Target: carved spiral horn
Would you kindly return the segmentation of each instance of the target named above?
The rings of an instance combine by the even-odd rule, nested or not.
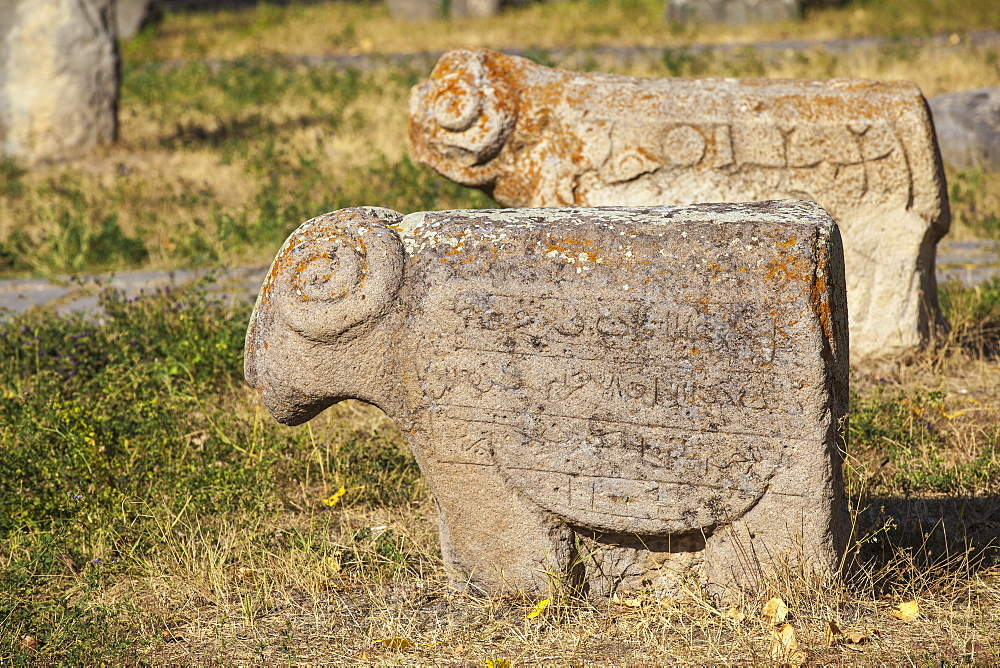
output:
[[[326,343],[347,342],[370,330],[388,311],[402,284],[405,252],[397,234],[389,225],[402,220],[402,214],[387,209],[353,208],[326,214],[304,223],[290,236],[273,262],[256,311],[264,300],[269,301],[277,316],[292,329],[308,339]]]
[[[514,128],[518,112],[518,96],[493,54],[486,50],[463,50],[449,51],[439,60],[428,81],[413,88],[409,102],[411,146],[417,158],[446,176],[467,185],[481,185],[492,177],[492,171],[481,167],[498,154]]]

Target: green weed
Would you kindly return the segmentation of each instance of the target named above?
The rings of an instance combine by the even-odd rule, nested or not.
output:
[[[701,76],[708,70],[711,53],[709,52],[699,54],[693,53],[685,47],[677,49],[665,48],[662,53],[661,60],[666,76],[683,77],[692,77]]]
[[[30,270],[37,273],[73,273],[85,270],[120,269],[140,266],[149,254],[142,237],[127,235],[120,227],[118,214],[105,202],[97,202],[92,194],[85,193],[76,180],[66,175],[50,182],[31,194],[29,201],[34,219],[17,228],[4,243],[0,254],[9,269],[16,271]]]
[[[105,325],[97,326],[79,317],[64,319],[43,313],[11,317],[0,326],[0,448],[0,543],[7,558],[0,560],[0,608],[0,646],[9,658],[22,655],[17,648],[24,634],[36,638],[45,657],[72,662],[93,647],[73,644],[81,628],[96,625],[82,640],[114,653],[152,640],[147,627],[129,621],[132,612],[90,600],[88,591],[105,588],[123,577],[141,575],[158,553],[172,550],[176,531],[199,533],[212,523],[236,521],[250,532],[255,517],[306,502],[321,508],[315,485],[347,484],[351,503],[376,503],[386,507],[412,503],[424,493],[412,458],[395,431],[367,432],[359,425],[341,438],[339,428],[320,435],[319,446],[309,430],[289,430],[226,409],[227,396],[241,391],[242,339],[249,311],[212,300],[202,288],[131,300],[112,292],[102,297]],[[391,553],[388,535],[372,549],[391,564],[404,565]]]
[[[959,281],[948,281],[939,286],[939,301],[951,328],[945,338],[943,351],[947,353],[951,345],[973,353],[979,357],[992,357],[1000,353],[1000,278],[995,277],[975,286],[967,286]]]
[[[0,160],[0,195],[5,195],[11,197],[19,197],[24,191],[24,186],[22,178],[28,171],[17,161],[9,157],[5,157]]]
[[[997,187],[1000,182],[1000,176],[979,168],[958,172],[950,172],[948,176],[949,188],[949,198],[953,219],[956,226],[960,227],[965,235],[992,240],[1000,239],[1000,211],[998,211],[998,198]]]

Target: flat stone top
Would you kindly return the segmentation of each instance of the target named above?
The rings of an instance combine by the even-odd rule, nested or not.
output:
[[[612,207],[556,207],[550,208],[457,210],[410,213],[393,226],[400,236],[409,255],[415,255],[441,244],[446,244],[459,251],[471,241],[476,243],[512,241],[528,233],[538,232],[548,234],[560,227],[574,228],[603,229],[623,237],[638,238],[646,225],[657,229],[655,235],[677,237],[674,243],[687,244],[697,242],[691,232],[692,226],[707,226],[704,231],[713,230],[710,244],[721,244],[729,225],[748,224],[768,226],[775,234],[801,237],[819,229],[831,230],[835,225],[827,213],[813,202],[785,200],[762,202],[704,204],[682,206]],[[741,236],[742,230],[732,227],[732,242]],[[613,244],[606,251],[614,252],[619,244]]]

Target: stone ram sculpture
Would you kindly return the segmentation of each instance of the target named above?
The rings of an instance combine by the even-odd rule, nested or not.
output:
[[[594,596],[637,587],[673,592],[686,577],[716,589],[754,585],[769,572],[787,565],[828,573],[837,571],[849,536],[837,429],[847,407],[847,333],[840,238],[828,214],[811,202],[673,207],[452,211],[403,214],[376,208],[347,209],[309,220],[291,235],[278,254],[258,297],[246,339],[246,377],[277,421],[300,425],[336,402],[352,398],[380,407],[404,432],[438,504],[443,557],[457,578],[487,590],[544,591],[551,577],[566,578]]]
[[[899,352],[924,343],[940,320],[935,272],[936,243],[948,231],[950,216],[941,162],[925,100],[914,84],[850,79],[829,80],[643,79],[602,74],[583,74],[542,67],[526,59],[484,50],[456,50],[443,55],[427,82],[414,87],[409,100],[411,150],[416,159],[457,183],[482,189],[504,206],[627,206],[782,199],[815,200],[836,219],[844,238],[852,351],[857,358]]]

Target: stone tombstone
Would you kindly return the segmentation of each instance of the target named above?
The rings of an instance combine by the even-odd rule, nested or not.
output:
[[[794,198],[817,201],[836,219],[844,238],[852,350],[856,357],[893,353],[923,344],[940,318],[935,273],[936,244],[948,229],[950,218],[944,177],[925,101],[916,87],[906,82],[706,79],[642,79],[602,74],[580,74],[543,67],[526,59],[483,50],[456,50],[443,55],[428,81],[413,88],[409,102],[409,138],[413,157],[457,183],[482,189],[505,207],[681,204]]]
[[[756,23],[763,23],[796,20],[801,16],[800,0],[669,0],[666,12],[666,20],[682,25],[695,24],[724,24],[741,26]]]
[[[945,94],[930,99],[929,103],[933,116],[938,141],[944,161],[957,170],[964,170],[980,167],[993,171],[1000,171],[1000,88],[989,88]]]
[[[415,21],[427,20],[449,16],[453,18],[480,18],[496,16],[501,6],[501,0],[388,0],[388,6],[391,16],[396,20]]]
[[[118,60],[111,0],[0,0],[0,156],[16,157],[31,163],[48,162],[77,157],[97,145],[113,141],[117,130]]]
[[[495,16],[499,12],[501,5],[501,0],[451,0],[450,5],[450,15],[454,18],[486,18]]]
[[[129,39],[135,36],[145,25],[158,19],[162,13],[155,0],[115,0],[115,18],[116,32],[118,39]]]
[[[563,577],[593,596],[640,587],[667,593],[692,580],[717,591],[756,586],[767,573],[789,567],[829,574],[838,570],[849,535],[837,432],[848,402],[848,339],[840,236],[828,214],[810,201],[641,208],[568,208],[401,213],[379,208],[348,209],[314,218],[292,233],[277,255],[259,294],[246,338],[245,376],[278,422],[300,425],[338,401],[352,397],[380,407],[404,432],[438,503],[443,558],[457,578],[488,591],[544,592],[550,577]]]

